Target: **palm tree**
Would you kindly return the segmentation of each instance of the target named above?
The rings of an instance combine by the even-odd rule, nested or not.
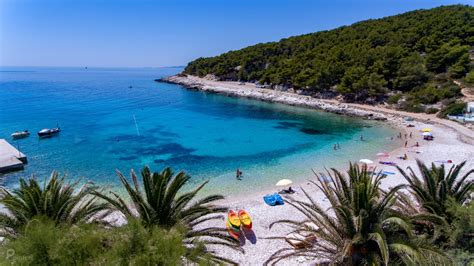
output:
[[[289,224],[297,232],[303,235],[314,234],[317,238],[317,242],[309,244],[307,248],[298,250],[291,248],[284,248],[279,250],[268,259],[266,263],[275,263],[285,258],[296,256],[302,256],[338,264],[352,265],[369,264],[386,264],[396,262],[406,264],[424,263],[430,259],[443,259],[443,254],[420,239],[416,239],[412,232],[411,223],[412,219],[419,219],[423,217],[406,217],[396,203],[396,194],[404,185],[397,186],[386,192],[379,187],[384,176],[380,174],[374,175],[368,171],[366,166],[360,167],[351,163],[346,176],[334,168],[327,172],[327,177],[316,174],[318,182],[310,181],[321,190],[328,200],[330,205],[330,209],[325,209],[318,202],[302,189],[308,201],[296,200],[286,201],[304,215],[305,221],[283,220],[278,221],[270,225],[281,223]],[[283,239],[286,237],[272,237],[276,239]]]
[[[461,205],[469,201],[471,194],[474,189],[474,182],[467,179],[474,172],[474,168],[470,170],[462,176],[460,176],[461,171],[467,161],[465,161],[458,165],[453,165],[447,173],[444,164],[438,167],[433,162],[430,168],[418,159],[417,164],[421,177],[417,176],[411,167],[408,166],[409,174],[399,167],[397,168],[407,181],[410,189],[413,193],[420,206],[426,211],[445,218],[449,224],[452,218],[447,211],[449,197],[457,203]]]
[[[0,235],[3,236],[13,238],[17,236],[20,229],[30,222],[34,218],[40,216],[46,217],[57,223],[75,224],[95,220],[100,220],[107,215],[109,207],[107,203],[101,203],[97,202],[98,198],[90,194],[94,189],[91,183],[87,183],[77,190],[79,182],[71,183],[65,183],[64,177],[59,177],[59,172],[53,171],[48,182],[45,180],[43,188],[36,179],[32,177],[27,180],[21,178],[19,182],[19,188],[11,191],[4,187],[0,187],[0,204],[4,205],[6,212],[0,213]]]
[[[240,250],[239,242],[229,236],[224,228],[210,227],[204,227],[200,225],[207,221],[223,218],[222,213],[226,212],[227,208],[214,205],[215,201],[225,198],[220,195],[209,195],[192,203],[198,193],[208,182],[208,180],[190,192],[181,192],[182,188],[188,183],[191,177],[182,171],[175,175],[170,168],[166,168],[160,172],[151,172],[148,167],[144,167],[141,172],[143,190],[141,189],[137,176],[133,170],[131,171],[132,185],[118,170],[117,173],[119,178],[129,196],[131,201],[128,201],[114,192],[110,192],[111,196],[98,192],[94,193],[108,202],[128,219],[138,219],[145,227],[150,228],[157,226],[167,229],[178,227],[185,229],[184,242],[186,247],[196,248],[194,244],[197,240],[200,244],[211,245],[222,245]],[[218,262],[234,263],[230,260],[218,256],[209,250],[207,254],[211,260]]]

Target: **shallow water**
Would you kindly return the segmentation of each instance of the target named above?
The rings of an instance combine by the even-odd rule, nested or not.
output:
[[[377,152],[390,150],[399,144],[389,138],[397,133],[386,124],[342,116],[301,108],[228,97],[187,90],[175,85],[153,82],[155,78],[180,72],[180,68],[127,69],[109,68],[2,68],[0,74],[0,138],[6,138],[28,156],[29,163],[23,171],[3,175],[3,183],[13,188],[18,182],[19,177],[35,175],[42,179],[55,169],[73,178],[83,178],[101,184],[118,185],[115,168],[125,172],[148,165],[155,171],[167,166],[187,171],[192,177],[193,185],[209,179],[208,191],[233,194],[243,190],[257,190],[272,187],[277,180],[287,177],[298,182],[312,177],[311,167],[320,172],[325,167],[345,167],[350,159],[373,158]],[[54,127],[58,124],[62,130],[59,136],[48,139],[39,140],[35,133],[43,128]],[[10,140],[11,132],[27,129],[34,133],[28,138],[17,141]],[[241,181],[235,179],[235,168],[240,168],[244,175]],[[333,150],[334,143],[339,143],[341,147],[337,152]],[[366,141],[358,140],[361,133]]]

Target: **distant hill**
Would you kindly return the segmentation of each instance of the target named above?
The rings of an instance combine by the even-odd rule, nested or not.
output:
[[[419,10],[380,19],[364,21],[334,29],[283,39],[277,42],[259,44],[235,51],[231,51],[215,57],[197,59],[189,63],[183,73],[200,76],[212,74],[223,80],[237,80],[257,82],[280,88],[292,88],[301,93],[323,95],[331,97],[341,95],[347,101],[369,102],[384,101],[401,104],[403,109],[421,110],[444,99],[454,98],[459,95],[459,88],[450,80],[462,78],[472,69],[469,52],[474,44],[474,7],[458,5],[440,7],[428,10]]]

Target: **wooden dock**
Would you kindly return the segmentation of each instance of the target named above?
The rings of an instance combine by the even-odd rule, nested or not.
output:
[[[27,164],[27,157],[13,146],[4,139],[0,139],[0,173],[4,173],[12,171],[21,170],[23,169],[25,164]]]

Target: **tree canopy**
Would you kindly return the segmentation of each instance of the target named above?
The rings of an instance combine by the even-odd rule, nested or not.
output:
[[[471,70],[469,51],[474,44],[474,8],[470,6],[454,5],[424,10],[417,10],[394,16],[364,21],[330,30],[282,39],[278,42],[262,43],[235,51],[231,51],[215,57],[197,59],[189,63],[183,73],[200,76],[212,74],[223,80],[238,80],[265,83],[272,85],[282,85],[304,91],[309,94],[328,92],[341,93],[347,101],[365,101],[369,99],[382,100],[391,92],[405,93],[430,87],[445,89],[447,85],[436,83],[436,77],[446,72],[449,78],[462,78]]]

